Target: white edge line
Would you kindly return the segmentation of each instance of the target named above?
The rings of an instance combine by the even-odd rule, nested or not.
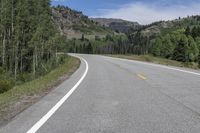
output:
[[[36,133],[48,120],[63,104],[72,94],[82,82],[86,76],[88,72],[89,67],[87,61],[81,57],[75,56],[76,57],[77,57],[85,62],[86,66],[86,69],[83,75],[80,79],[70,91],[57,103],[54,107],[50,109],[48,113],[41,118],[35,125],[32,125],[34,126],[25,133]]]
[[[195,75],[200,76],[200,73],[193,72],[185,70],[180,69],[167,66],[156,64],[148,63],[140,61],[131,60],[125,59],[116,58],[112,57],[107,57],[110,58],[117,60],[126,61],[130,62],[137,63],[141,64],[146,65],[157,67],[164,68],[169,70],[173,70],[186,73]]]

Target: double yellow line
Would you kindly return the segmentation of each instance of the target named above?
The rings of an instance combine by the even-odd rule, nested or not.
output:
[[[142,74],[137,74],[138,77],[143,80],[147,80],[147,77]]]

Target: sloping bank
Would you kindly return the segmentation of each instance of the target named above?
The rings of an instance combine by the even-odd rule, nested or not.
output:
[[[107,56],[119,58],[132,60],[141,61],[153,63],[158,64],[173,66],[178,67],[182,67],[195,69],[199,70],[199,66],[198,63],[194,63],[193,61],[193,63],[189,62],[190,63],[181,62],[173,60],[163,58],[159,57],[155,57],[151,55],[133,55],[129,54],[131,55],[105,55]]]
[[[76,58],[68,56],[65,60],[65,63],[53,70],[47,74],[39,78],[23,84],[21,85],[16,86],[12,89],[2,94],[0,94],[0,126],[1,126],[6,123],[18,114],[36,102],[41,98],[47,94],[62,82],[68,78],[79,68],[80,64],[80,60]]]

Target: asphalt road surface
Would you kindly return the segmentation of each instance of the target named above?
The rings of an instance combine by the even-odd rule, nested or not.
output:
[[[200,133],[200,71],[197,71],[189,69],[170,67],[135,61],[126,60],[94,55],[78,55],[82,61],[80,68],[66,81],[38,102],[20,114],[9,123],[0,129],[0,133],[32,133],[36,132],[41,133]]]

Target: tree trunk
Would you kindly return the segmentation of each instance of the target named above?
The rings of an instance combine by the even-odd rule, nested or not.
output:
[[[21,48],[20,61],[20,71],[23,72],[23,50]]]
[[[4,35],[3,40],[2,54],[2,65],[5,66],[5,50],[6,40],[6,36],[5,31],[3,37]]]
[[[14,56],[14,45],[13,41],[14,29],[14,7],[13,3],[14,5],[13,0],[12,1],[12,7],[11,18],[12,16],[11,23],[11,31],[10,42],[10,46],[13,47],[9,49],[12,49],[10,53],[10,71],[13,71],[13,62],[15,57]]]
[[[36,46],[35,46],[33,54],[33,76],[35,79],[36,71]]]
[[[13,0],[12,1],[12,7],[11,18],[12,16],[11,23],[11,29],[12,35],[13,37],[14,29],[14,4]]]
[[[15,50],[15,68],[14,72],[15,78],[15,82],[17,80],[17,76],[18,68],[18,52],[19,42],[18,40]]]
[[[44,46],[42,42],[42,50],[41,52],[42,56],[42,60],[44,57]]]
[[[36,47],[36,56],[35,54],[36,58],[35,56],[36,60],[35,58],[36,62],[35,61],[36,64],[36,69],[38,66],[38,56],[37,45]]]
[[[56,49],[56,64],[58,64],[58,58],[57,51],[57,47]]]

